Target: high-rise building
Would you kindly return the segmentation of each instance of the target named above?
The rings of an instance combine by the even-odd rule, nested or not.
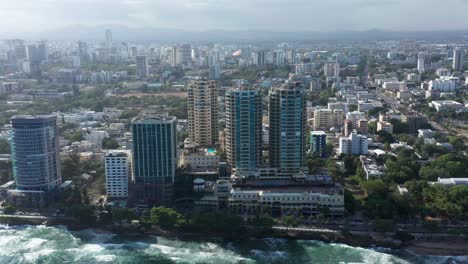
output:
[[[368,121],[367,119],[361,119],[359,120],[358,120],[357,124],[358,132],[363,134],[367,134],[369,132]]]
[[[133,160],[133,181],[130,192],[131,200],[148,204],[156,203],[163,204],[169,203],[172,196],[172,188],[174,181],[177,164],[177,141],[176,118],[171,116],[151,114],[144,114],[132,120]]]
[[[351,120],[347,119],[344,122],[344,136],[349,136],[353,131],[353,122]]]
[[[265,65],[266,63],[266,52],[263,50],[257,52],[257,64],[260,65]]]
[[[315,156],[321,158],[326,158],[327,154],[326,143],[326,133],[323,131],[311,131],[310,134],[310,152]]]
[[[28,191],[49,191],[54,189],[62,183],[59,147],[59,139],[57,123],[57,119],[55,115],[45,115],[43,116],[13,116],[11,119],[12,129],[12,150],[13,172],[16,183],[17,189]]]
[[[141,78],[144,78],[148,76],[148,62],[147,57],[143,55],[139,55],[138,57],[137,55],[137,64],[136,62],[137,69],[137,76]]]
[[[105,33],[106,35],[106,45],[109,49],[112,45],[112,41],[113,41],[112,35],[112,31],[109,29],[107,29]]]
[[[452,66],[454,71],[462,72],[463,71],[464,63],[464,50],[460,49],[461,48],[456,48],[453,52],[453,64]]]
[[[269,133],[270,157],[270,165],[279,170],[280,174],[287,176],[292,175],[300,171],[304,166],[304,160],[306,148],[306,101],[305,92],[301,83],[290,83],[282,86],[273,88],[269,94],[269,119],[270,129]]]
[[[344,118],[344,114],[343,110],[339,109],[329,110],[331,109],[318,109],[314,111],[314,118],[313,123],[314,129],[320,129],[327,130],[333,128],[342,127]]]
[[[129,178],[131,174],[131,166],[130,157],[128,151],[111,151],[106,154],[105,159],[106,188],[108,198],[119,199],[124,199],[128,198],[128,186]]]
[[[188,97],[188,127],[190,139],[200,147],[212,147],[218,142],[218,114],[219,110],[218,101],[218,85],[216,81],[203,79],[196,79],[194,80],[190,80],[187,85]]]
[[[190,44],[184,44],[180,46],[181,58],[181,63],[185,64],[189,64],[191,62],[192,58],[192,49]]]
[[[338,154],[355,155],[367,155],[368,153],[368,141],[367,137],[358,134],[353,132],[348,136],[350,137],[340,137],[339,141],[339,145]]]
[[[427,123],[427,119],[423,116],[416,113],[409,113],[402,116],[402,122],[407,124],[409,129],[409,133],[411,134],[415,134],[417,133],[419,129],[423,128]]]
[[[209,67],[209,79],[212,80],[218,80],[220,77],[220,66],[218,65],[213,65]]]
[[[24,60],[28,58],[28,54],[26,46],[25,46],[22,44],[20,45],[15,46],[15,56],[17,60]]]
[[[418,68],[419,73],[423,73],[425,70],[425,60],[426,54],[424,52],[420,52],[419,54],[418,52],[417,70]]]
[[[40,61],[47,61],[48,59],[48,52],[47,45],[46,41],[41,41],[38,45],[38,50]]]
[[[39,51],[37,46],[35,45],[28,45],[27,49],[28,55],[28,60],[32,62],[39,62],[41,61]]]
[[[231,89],[226,92],[225,102],[226,106],[226,151],[228,164],[238,171],[250,171],[259,168],[262,162],[262,96],[258,90],[250,90],[246,88]]]
[[[335,77],[335,78],[340,76],[340,67],[339,63],[333,62],[326,62],[324,66],[324,75],[327,77]]]

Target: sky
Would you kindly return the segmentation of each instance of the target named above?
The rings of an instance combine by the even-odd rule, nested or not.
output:
[[[96,26],[107,25],[125,25],[131,27],[142,27],[180,29],[195,31],[214,30],[254,30],[277,31],[319,31],[323,32],[349,30],[366,30],[373,29],[399,31],[468,30],[468,0],[0,0],[0,26],[2,32],[41,32],[76,25]]]

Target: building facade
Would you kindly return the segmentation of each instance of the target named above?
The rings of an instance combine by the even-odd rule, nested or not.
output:
[[[159,203],[164,204],[169,202],[172,194],[172,186],[174,182],[175,172],[177,165],[177,141],[176,118],[165,115],[143,115],[132,120],[133,157],[133,180],[134,188],[130,194],[135,200],[145,203]]]
[[[367,155],[368,153],[368,141],[367,137],[354,133],[350,133],[352,134],[347,137],[341,137],[339,140],[339,147],[338,154],[341,155],[343,154],[348,155]]]
[[[456,48],[453,52],[453,62],[452,67],[454,70],[455,71],[462,72],[464,67],[464,52],[462,49],[458,48]]]
[[[147,57],[143,55],[139,55],[136,59],[137,75],[138,77],[143,78],[147,77],[148,75],[148,62]]]
[[[62,183],[59,147],[59,139],[57,123],[57,118],[53,115],[45,115],[43,116],[15,116],[11,118],[12,129],[12,151],[13,173],[16,183],[17,189],[27,191],[49,191],[54,189]]]
[[[216,81],[212,80],[196,79],[198,80],[190,80],[187,87],[188,95],[188,130],[190,139],[200,147],[213,147],[218,141],[218,117],[219,113],[218,98],[218,85]]]
[[[106,154],[105,159],[106,188],[108,198],[119,199],[124,199],[128,198],[128,184],[131,173],[131,160],[128,152],[124,151],[111,151]]]
[[[291,175],[298,172],[304,166],[304,162],[306,147],[306,101],[305,92],[300,83],[293,83],[291,84],[286,84],[280,87],[273,88],[270,92],[269,97],[269,119],[270,129],[269,133],[270,161],[270,165],[275,168],[278,168],[281,173],[285,175]]]
[[[228,164],[237,170],[252,170],[260,167],[262,160],[262,98],[260,92],[256,90],[249,90],[241,88],[242,89],[232,89],[227,91],[225,99],[226,109],[226,151]]]
[[[327,154],[326,143],[326,133],[323,131],[311,131],[310,134],[310,142],[311,152],[314,156],[322,158],[326,158]]]

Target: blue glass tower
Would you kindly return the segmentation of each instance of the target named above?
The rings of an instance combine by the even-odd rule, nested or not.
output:
[[[13,116],[11,119],[12,129],[12,150],[13,172],[18,190],[33,191],[47,191],[52,190],[62,182],[59,151],[59,140],[56,116],[52,115],[46,115],[42,116]]]
[[[132,120],[133,157],[133,171],[134,187],[132,191],[133,197],[140,201],[160,203],[167,203],[170,198],[174,181],[177,162],[176,118],[165,115],[143,115]]]
[[[326,133],[323,131],[312,131],[310,134],[310,143],[311,151],[310,151],[314,156],[322,158],[326,158],[327,154],[326,147]]]
[[[306,146],[306,102],[305,91],[300,83],[289,83],[280,87],[272,88],[269,95],[269,109],[270,131],[269,139],[270,151],[270,162],[271,166],[277,168],[280,174],[286,176],[290,176],[302,170],[304,166],[304,162]]]
[[[245,88],[233,89],[227,91],[225,99],[226,109],[226,151],[228,164],[237,171],[250,171],[259,168],[262,162],[262,99],[258,90],[249,90]]]

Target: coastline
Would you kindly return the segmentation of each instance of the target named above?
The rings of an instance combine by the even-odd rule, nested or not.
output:
[[[301,240],[309,240],[320,241],[326,243],[338,243],[354,247],[358,247],[370,249],[378,247],[396,250],[406,250],[420,255],[437,256],[468,256],[468,239],[457,236],[448,236],[442,239],[422,239],[405,242],[380,235],[378,236],[350,234],[349,232],[338,232],[334,234],[319,232],[298,232],[290,230],[256,229],[248,228],[244,234],[246,236],[234,238],[234,240],[276,238],[280,239]],[[42,221],[38,221],[31,219],[22,219],[18,225],[18,220],[3,215],[0,219],[0,223],[12,226],[31,225],[62,226],[71,231],[77,231],[89,229],[99,233],[110,233],[131,235],[154,236],[158,236],[172,239],[188,241],[200,241],[217,242],[225,240],[233,240],[233,238],[214,233],[193,233],[170,230],[163,230],[159,228],[153,228],[150,230],[144,230],[136,226],[129,224],[100,226],[96,227],[86,227],[75,221]]]

